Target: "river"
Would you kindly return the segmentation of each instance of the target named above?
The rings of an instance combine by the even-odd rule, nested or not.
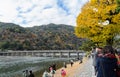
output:
[[[33,57],[29,56],[23,57],[13,56],[15,57],[11,56],[0,56],[0,77],[24,77],[22,76],[23,72],[23,71],[28,70],[32,70],[34,72],[35,76],[36,77],[43,77],[41,76],[43,72],[43,71],[47,70],[48,72],[48,68],[51,64],[56,63],[57,67],[58,68],[62,67],[62,65],[64,61],[68,62],[70,60],[67,58],[54,58],[50,57],[52,58],[48,57]]]

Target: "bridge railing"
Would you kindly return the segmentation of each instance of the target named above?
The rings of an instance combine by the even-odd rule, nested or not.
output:
[[[84,55],[84,52],[80,50],[35,50],[33,51],[12,51],[4,52],[0,52],[0,56],[31,56],[44,57],[78,57]]]

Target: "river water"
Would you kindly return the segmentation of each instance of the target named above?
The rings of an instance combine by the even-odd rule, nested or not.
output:
[[[48,70],[48,68],[51,64],[56,63],[58,69],[59,68],[60,68],[65,60],[67,63],[69,59],[67,58],[57,58],[43,57],[33,57],[27,56],[28,57],[23,57],[13,56],[15,57],[11,56],[0,56],[0,77],[25,77],[21,75],[24,73],[23,72],[23,71],[28,70],[32,70],[36,76],[34,77],[43,77],[41,76],[44,70]]]

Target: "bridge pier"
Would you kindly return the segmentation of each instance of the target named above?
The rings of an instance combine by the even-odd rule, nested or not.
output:
[[[77,51],[77,58],[79,58],[79,53]]]
[[[60,56],[58,57],[62,58],[62,52],[59,52]]]
[[[55,55],[55,52],[53,52],[52,56],[54,59]]]
[[[70,52],[68,52],[68,58],[70,58]]]

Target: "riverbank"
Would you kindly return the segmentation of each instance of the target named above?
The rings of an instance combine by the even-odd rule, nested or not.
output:
[[[85,68],[83,66],[86,62],[88,59],[87,58],[83,58],[83,63],[80,64],[80,61],[73,62],[75,63],[73,64],[72,68],[70,64],[67,64],[67,68],[64,68],[63,67],[57,70],[54,76],[55,77],[61,77],[61,70],[64,69],[66,72],[67,76],[65,77],[74,77],[75,75],[78,71],[78,69],[82,68],[80,69]]]

